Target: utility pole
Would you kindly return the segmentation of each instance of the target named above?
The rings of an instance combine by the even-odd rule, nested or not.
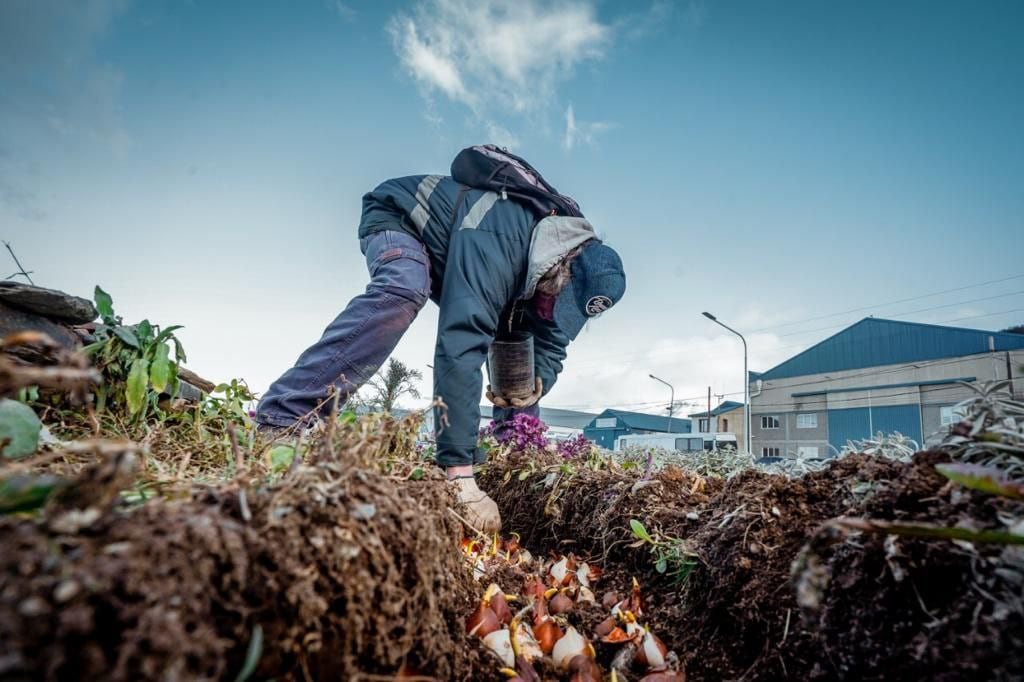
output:
[[[711,426],[711,388],[709,385],[708,389],[707,412],[707,420],[706,424],[708,433],[713,433]]]

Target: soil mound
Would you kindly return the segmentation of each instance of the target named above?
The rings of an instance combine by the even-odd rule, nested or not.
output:
[[[239,480],[216,488],[199,489],[179,500],[154,499],[130,510],[117,506],[118,483],[132,478],[130,455],[110,458],[92,468],[37,519],[0,518],[0,654],[0,679],[233,679],[246,669],[259,679],[372,679],[373,675],[425,673],[444,679],[470,678],[480,652],[465,643],[462,617],[472,602],[470,577],[460,551],[461,528],[445,510],[454,502],[446,484],[429,476],[419,481],[403,480],[321,459],[315,466],[299,467],[278,482],[256,489]]]
[[[824,533],[821,525],[838,516],[864,516],[1000,528],[999,514],[1024,515],[1024,506],[951,486],[932,466],[945,455],[921,452],[910,465],[859,454],[840,459],[825,470],[794,478],[748,470],[728,480],[704,478],[669,467],[651,476],[635,470],[568,465],[562,461],[511,456],[491,462],[481,484],[500,506],[507,531],[520,532],[523,544],[535,551],[571,551],[602,564],[609,582],[637,576],[646,591],[650,624],[682,658],[689,679],[871,679],[902,674],[946,679],[1011,678],[1024,674],[1024,611],[1021,607],[1021,549],[875,535]],[[699,558],[683,581],[659,572],[648,546],[636,546],[629,520],[640,519],[655,536],[674,539]],[[809,556],[816,556],[822,577],[817,609],[800,608],[794,584]]]

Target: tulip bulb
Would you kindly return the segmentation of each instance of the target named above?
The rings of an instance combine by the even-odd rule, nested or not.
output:
[[[574,605],[573,600],[563,593],[561,592],[553,596],[548,604],[548,609],[551,614],[558,615],[565,613],[573,609]]]
[[[602,682],[603,678],[600,668],[593,659],[585,655],[577,655],[570,660],[569,667],[569,671],[573,674],[569,682]]]
[[[609,591],[604,594],[601,601],[602,607],[606,609],[611,609],[617,605],[621,600],[620,595],[614,591]]]
[[[542,657],[544,653],[539,643],[529,625],[520,622],[517,620],[512,623],[511,629],[513,650],[515,655],[522,658],[528,663]]]
[[[539,623],[534,626],[534,633],[543,654],[551,654],[555,643],[563,636],[563,632],[556,622],[548,616]]]
[[[596,604],[597,602],[596,598],[592,590],[585,586],[581,585],[578,590],[577,599],[578,601],[587,603]]]
[[[573,570],[573,563],[569,557],[563,556],[560,560],[554,563],[549,570],[549,575],[553,578],[555,586],[563,586],[568,584],[574,575]]]
[[[555,644],[551,652],[551,656],[557,668],[561,670],[566,670],[572,658],[578,655],[593,655],[593,649],[586,640],[575,628],[570,626],[565,633]]]
[[[663,669],[666,664],[666,657],[668,653],[666,645],[656,636],[648,630],[645,630],[635,661],[651,670],[656,670]]]
[[[492,632],[483,638],[483,643],[493,654],[499,658],[505,667],[513,668],[515,664],[515,659],[510,636],[510,632],[507,628]]]
[[[466,630],[468,635],[475,635],[483,638],[496,631],[501,626],[497,616],[494,612],[485,602],[481,602],[466,620]]]
[[[496,584],[492,584],[488,589],[489,599],[489,606],[494,612],[500,622],[506,624],[510,623],[512,619],[512,614],[505,595]]]
[[[591,566],[587,563],[583,562],[576,571],[576,577],[581,586],[590,587],[593,581],[597,580],[601,573],[600,569]]]
[[[610,616],[600,623],[595,628],[595,635],[600,638],[607,636],[611,631],[617,627],[617,622],[614,616]]]
[[[538,596],[543,597],[545,593],[545,587],[542,581],[535,576],[527,580],[524,590],[524,595],[531,597],[536,597]]]

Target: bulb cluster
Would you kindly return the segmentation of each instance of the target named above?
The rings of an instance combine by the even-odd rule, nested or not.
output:
[[[610,679],[617,682],[619,673],[636,670],[644,672],[643,682],[660,682],[684,680],[684,675],[677,671],[678,659],[657,636],[638,622],[643,614],[639,583],[634,578],[631,592],[623,598],[616,592],[606,592],[600,602],[611,614],[596,627],[591,640],[570,623],[569,616],[581,604],[598,605],[593,588],[601,576],[600,569],[570,554],[556,556],[546,561],[536,560],[514,537],[503,541],[496,538],[492,541],[469,540],[463,541],[463,551],[479,580],[501,566],[512,566],[523,574],[522,588],[518,594],[506,594],[497,583],[490,583],[476,607],[468,616],[465,623],[467,635],[478,638],[500,663],[502,672],[513,682],[539,682],[538,666],[546,662],[572,682],[603,682],[606,678],[596,659],[594,640],[616,651],[610,667]]]

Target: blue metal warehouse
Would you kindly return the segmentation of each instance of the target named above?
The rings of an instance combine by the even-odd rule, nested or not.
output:
[[[751,386],[753,447],[755,455],[824,456],[834,454],[850,441],[867,438],[876,433],[898,432],[924,445],[957,419],[953,407],[972,393],[961,384],[1010,379],[1016,392],[1021,391],[1021,367],[1024,362],[1024,335],[872,318],[866,318],[756,377]]]

